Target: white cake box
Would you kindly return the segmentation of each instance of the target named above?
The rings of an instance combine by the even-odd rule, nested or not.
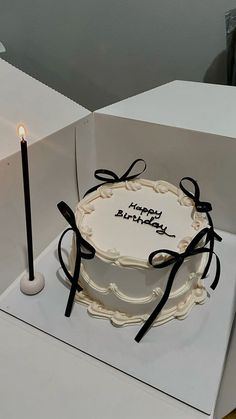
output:
[[[147,170],[143,176],[152,179],[163,179],[175,184],[184,176],[191,176],[197,179],[201,189],[201,198],[211,202],[214,209],[212,214],[216,227],[231,233],[236,233],[234,210],[236,201],[234,193],[234,154],[236,150],[236,131],[233,112],[236,95],[235,88],[180,82],[174,82],[92,113],[63,98],[62,110],[52,111],[60,96],[55,92],[52,101],[41,92],[32,99],[32,92],[28,95],[25,116],[20,117],[19,107],[10,105],[2,127],[11,126],[4,138],[15,137],[15,126],[20,118],[28,127],[30,132],[37,132],[30,140],[39,140],[29,147],[31,179],[33,224],[36,239],[36,255],[48,244],[64,226],[64,220],[57,214],[56,203],[63,199],[73,207],[77,200],[77,177],[79,181],[80,196],[96,183],[92,174],[96,168],[107,168],[121,176],[135,158],[144,158],[147,164]],[[2,254],[5,258],[2,271],[5,276],[5,288],[25,266],[25,233],[20,158],[17,142],[14,149],[5,148],[0,163],[2,175],[0,179],[2,197],[0,211],[3,222],[3,234],[0,245]],[[25,296],[20,295],[16,287],[2,299],[1,308],[34,325],[67,342],[76,330],[78,336],[77,317],[71,317],[70,330],[64,316],[57,331],[59,315],[63,316],[63,307],[50,307],[57,291],[52,282],[44,293],[34,298],[39,302],[32,313],[35,299],[26,304]],[[199,398],[192,394],[198,383],[190,383],[191,378],[190,369],[182,373],[176,382],[176,391],[167,388],[171,379],[163,376],[167,389],[160,389],[188,403],[213,416],[222,367],[233,318],[235,300],[231,294],[227,309],[227,324],[223,334],[225,340],[213,355],[221,359],[217,369],[217,381],[208,396],[208,389],[213,383],[213,378],[200,393]],[[126,348],[125,339],[131,344],[127,353],[127,367],[132,356],[133,344],[132,336],[134,332],[126,328],[123,339],[121,330],[116,332],[117,356],[112,361],[113,351],[95,354],[86,346],[90,340],[85,336],[85,348],[79,342],[77,347],[105,361],[125,371],[119,351],[119,339]],[[205,356],[204,349],[207,332],[204,338],[197,339],[196,355],[200,357],[194,367],[200,366],[204,368]],[[11,95],[23,84],[33,83],[36,90],[42,85],[10,66],[9,71],[16,71],[21,79]],[[145,350],[152,351],[155,334],[152,329],[146,342]],[[229,397],[221,412],[225,413],[233,407],[233,398]],[[45,114],[49,121],[55,120],[55,125],[42,132],[39,127],[45,128]],[[170,323],[170,328],[159,329],[167,338],[172,329],[176,335],[175,325]],[[103,322],[88,320],[91,328],[103,328]],[[134,362],[138,361],[142,346],[134,348]],[[41,123],[37,125],[35,108],[38,101],[41,105],[38,115]],[[113,330],[105,322],[106,338],[110,339]],[[66,298],[66,291],[58,289],[59,302]],[[50,259],[46,254],[45,269],[51,272]],[[227,245],[235,240],[233,234],[226,235]],[[186,319],[186,328],[191,331],[191,319]],[[186,356],[191,364],[191,357],[186,344]],[[228,267],[228,273],[235,275],[236,269]],[[86,326],[83,321],[79,326],[81,333]],[[77,176],[75,172],[75,150],[77,159]],[[88,317],[83,309],[82,316],[86,322]],[[208,310],[203,307],[203,320]],[[173,369],[177,364],[172,356]],[[156,348],[161,352],[161,347],[155,342]],[[222,320],[219,312],[216,322]],[[218,336],[213,334],[216,346]],[[121,361],[121,365],[116,365],[117,359]],[[32,123],[29,116],[32,108]],[[65,114],[64,106],[70,112]],[[6,111],[3,100],[2,108]],[[195,312],[192,317],[198,318]],[[17,80],[14,75],[11,80]],[[198,352],[202,345],[202,352]]]
[[[0,192],[1,196],[0,205],[1,232],[0,245],[1,260],[0,264],[1,274],[0,293],[24,270],[26,265],[24,203],[20,147],[20,142],[17,136],[17,127],[19,123],[24,123],[27,131],[31,194],[32,218],[33,228],[35,257],[41,252],[61,230],[65,224],[55,205],[62,199],[66,199],[73,207],[78,199],[75,164],[75,126],[79,119],[89,114],[89,111],[7,63],[0,59],[0,182]]]

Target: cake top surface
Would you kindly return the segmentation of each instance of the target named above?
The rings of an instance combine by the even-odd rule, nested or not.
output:
[[[167,249],[182,253],[195,235],[207,225],[206,215],[195,210],[194,202],[178,188],[165,181],[154,181],[142,179],[103,185],[80,201],[76,211],[76,219],[79,230],[85,239],[95,247],[96,255],[102,259],[120,264],[147,266],[150,253],[159,249]]]

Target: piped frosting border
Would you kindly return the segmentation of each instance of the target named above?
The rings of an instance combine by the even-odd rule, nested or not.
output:
[[[76,219],[77,225],[82,234],[85,238],[96,250],[96,255],[104,261],[115,264],[119,266],[139,268],[151,268],[147,260],[121,255],[117,249],[106,249],[108,250],[101,249],[94,243],[92,237],[93,233],[91,228],[87,225],[83,226],[83,219],[86,214],[91,214],[95,209],[93,203],[93,201],[99,198],[108,199],[112,197],[113,193],[113,189],[124,188],[128,190],[136,191],[140,190],[143,186],[152,188],[157,193],[165,193],[170,192],[176,195],[178,203],[183,206],[193,207],[192,218],[192,226],[194,230],[199,231],[208,225],[207,219],[204,213],[198,213],[195,209],[194,202],[182,192],[182,190],[166,181],[160,180],[155,181],[144,179],[137,179],[135,180],[103,185],[93,192],[89,194],[78,203],[76,210]],[[188,236],[181,239],[178,244],[179,253],[183,253],[193,237]],[[162,261],[163,261],[169,256],[161,255]]]

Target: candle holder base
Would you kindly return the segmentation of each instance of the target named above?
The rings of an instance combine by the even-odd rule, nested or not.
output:
[[[21,292],[27,295],[34,295],[40,292],[41,292],[45,285],[45,280],[43,275],[41,274],[43,273],[36,272],[34,278],[34,280],[29,280],[29,278],[28,274],[24,275],[21,279],[20,284],[20,288]]]

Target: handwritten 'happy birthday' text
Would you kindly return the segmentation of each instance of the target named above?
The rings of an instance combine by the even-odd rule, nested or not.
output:
[[[131,202],[128,208],[130,208],[134,210],[139,212],[139,215],[133,214],[133,215],[128,213],[121,209],[119,209],[115,215],[117,217],[121,217],[124,219],[132,221],[142,225],[144,224],[149,225],[154,228],[156,229],[156,233],[170,237],[175,237],[175,235],[169,234],[167,231],[167,227],[160,223],[155,220],[159,220],[162,214],[162,211],[155,210],[151,208],[147,208],[139,205],[136,203]],[[146,217],[150,216],[151,214],[151,218],[143,218],[140,216],[146,216]]]

